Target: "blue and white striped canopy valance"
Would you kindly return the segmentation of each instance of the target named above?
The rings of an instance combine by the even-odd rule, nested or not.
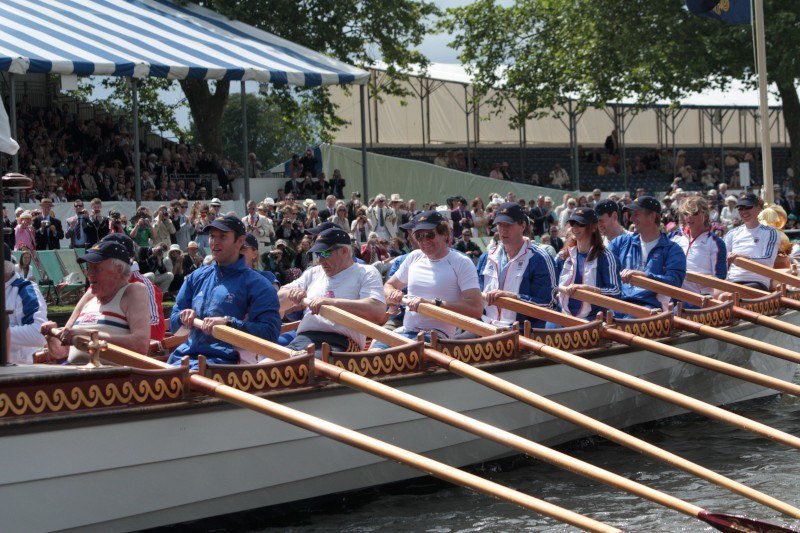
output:
[[[244,80],[253,80],[280,85],[313,86],[337,84],[366,84],[369,78],[367,72],[193,4],[182,6],[163,0],[1,0],[0,5],[0,70],[17,74],[32,73],[76,74],[82,76],[117,76]]]

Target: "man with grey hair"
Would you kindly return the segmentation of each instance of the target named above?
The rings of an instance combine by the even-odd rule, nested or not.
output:
[[[90,287],[73,311],[65,326],[59,329],[54,322],[45,322],[42,326],[42,332],[47,338],[47,346],[51,357],[57,360],[67,357],[70,364],[86,364],[90,358],[88,354],[72,344],[76,335],[88,335],[96,331],[100,339],[145,355],[149,351],[151,314],[147,291],[142,284],[129,282],[130,272],[130,257],[125,247],[118,242],[101,241],[90,248],[78,261],[87,264],[87,277]]]
[[[367,208],[367,215],[368,219],[378,236],[386,239],[390,239],[396,236],[397,228],[397,213],[387,203],[385,195],[379,194],[374,198],[374,203]]]

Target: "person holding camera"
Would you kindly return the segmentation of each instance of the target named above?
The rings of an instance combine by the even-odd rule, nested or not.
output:
[[[85,245],[87,249],[98,242],[110,232],[109,219],[102,215],[102,201],[98,198],[93,198],[90,203],[91,212],[86,215],[85,221],[83,226],[86,238]],[[120,224],[119,232],[123,233],[123,228]]]
[[[167,293],[174,276],[165,262],[165,256],[169,245],[162,243],[157,243],[152,248],[146,247],[140,247],[138,253],[138,263],[143,276],[160,289],[162,293]]]
[[[128,234],[137,246],[142,247],[150,247],[152,243],[153,228],[149,211],[145,206],[140,206],[131,221],[131,225],[127,229]]]
[[[346,184],[345,180],[342,176],[340,169],[335,169],[331,178],[328,183],[330,187],[330,194],[334,195],[338,199],[344,199],[344,188]]]
[[[164,244],[168,247],[171,243],[171,236],[175,234],[176,230],[169,213],[166,205],[161,205],[157,210],[153,220],[153,233],[152,238],[154,246],[157,244]]]
[[[127,231],[126,224],[120,212],[114,209],[109,210],[108,225],[108,234],[127,234],[126,229]]]
[[[41,215],[37,216],[33,219],[33,227],[36,237],[36,250],[53,250],[60,249],[60,240],[64,238],[64,233],[61,222],[52,212],[53,201],[49,198],[43,198],[40,203]]]
[[[66,238],[70,239],[70,248],[86,248],[87,238],[85,228],[86,221],[88,220],[87,214],[82,200],[76,200],[73,204],[75,215],[67,219],[67,229],[65,233]]]
[[[173,244],[177,244],[181,250],[185,250],[191,240],[193,231],[193,226],[188,216],[185,215],[188,208],[188,201],[185,199],[171,201],[171,220],[176,232],[172,235],[171,240]]]
[[[352,239],[356,241],[358,247],[365,245],[369,240],[369,235],[375,231],[372,223],[367,215],[367,210],[361,206],[357,212],[356,219],[351,223],[350,232]]]
[[[281,222],[275,232],[277,239],[282,239],[288,241],[294,245],[302,239],[304,229],[301,223],[296,220],[297,212],[295,207],[288,205],[283,210]]]
[[[275,232],[272,221],[270,218],[257,212],[257,206],[255,201],[251,200],[247,202],[247,209],[248,213],[243,222],[244,222],[247,233],[255,237],[259,244],[258,250],[261,253],[265,252],[275,236]]]

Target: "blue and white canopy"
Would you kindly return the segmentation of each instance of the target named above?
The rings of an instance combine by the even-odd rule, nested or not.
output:
[[[369,73],[243,23],[232,20],[194,4],[183,6],[164,0],[1,0],[0,5],[0,70],[16,74],[41,73],[87,76],[116,76],[243,80],[255,80],[267,83],[308,87],[337,84],[367,84]]]

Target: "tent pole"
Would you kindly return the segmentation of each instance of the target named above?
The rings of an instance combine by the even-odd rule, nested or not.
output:
[[[469,156],[470,145],[469,122],[469,115],[468,92],[468,87],[465,83],[464,87],[465,105],[464,103],[465,112],[466,134],[466,142],[467,152],[466,156],[467,162],[467,168],[468,172],[472,172],[471,165],[472,162]]]
[[[250,176],[248,164],[248,155],[249,151],[248,142],[248,132],[247,115],[246,102],[245,81],[241,79],[240,86],[241,97],[242,117],[242,137],[243,155],[244,185],[244,195],[245,205],[250,201]]]
[[[570,99],[568,108],[569,122],[570,146],[571,171],[575,182],[575,188],[580,192],[580,178],[577,148],[577,113],[573,108],[573,101]]]
[[[621,168],[626,189],[628,189],[628,180],[629,178],[627,170],[626,138],[626,131],[627,127],[626,122],[626,109],[621,107],[620,106],[619,123],[620,121],[619,134],[621,139],[620,143],[621,161]]]
[[[427,156],[426,150],[425,129],[425,113],[424,109],[425,99],[425,91],[423,82],[423,78],[420,78],[420,101],[421,123],[420,122],[422,141],[422,145],[423,157]]]
[[[762,150],[763,192],[765,202],[770,203],[774,202],[771,143],[767,94],[767,73],[764,23],[763,0],[755,0],[754,4],[755,38],[757,66],[759,85],[759,107],[761,118]]]
[[[676,135],[676,127],[675,123],[676,115],[676,111],[672,109],[671,116],[672,121],[671,130],[672,143],[673,159],[673,164],[671,180],[674,180],[677,174],[677,158]]]
[[[12,139],[17,137],[17,120],[16,97],[16,91],[14,81],[14,77],[15,75],[9,72],[8,76],[10,89],[10,100],[9,119]],[[19,172],[19,163],[18,152],[12,155],[12,168],[14,172]],[[19,207],[20,203],[20,194],[19,190],[14,190],[14,201],[15,209]],[[4,195],[0,195],[0,199],[4,199]]]
[[[361,144],[362,166],[362,172],[363,188],[362,197],[365,201],[369,198],[368,187],[367,155],[366,148],[366,133],[365,92],[365,85],[359,85],[360,97],[360,107],[361,129]]]
[[[130,78],[132,94],[133,131],[134,143],[134,165],[135,177],[134,181],[135,185],[135,201],[137,209],[141,204],[142,196],[140,166],[139,141],[139,115],[138,92],[138,80],[132,77]]]

